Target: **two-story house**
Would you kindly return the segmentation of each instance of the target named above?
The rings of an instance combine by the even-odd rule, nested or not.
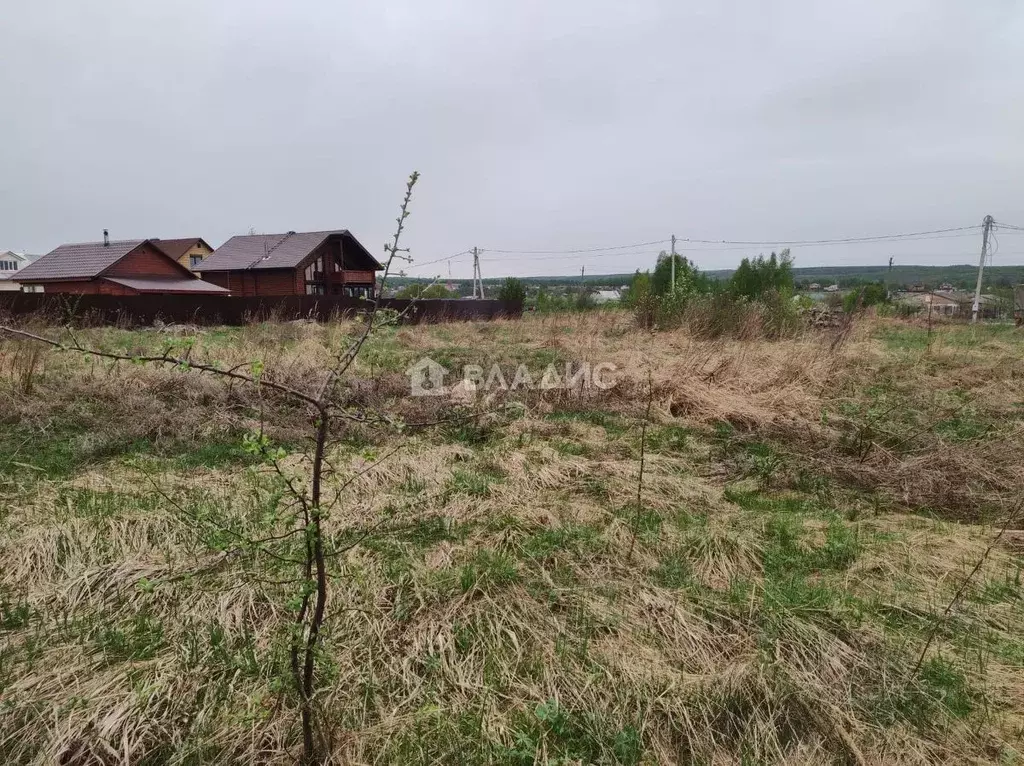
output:
[[[11,251],[2,251],[0,255],[0,291],[21,291],[21,286],[17,279],[17,273],[26,266],[38,259],[39,255],[33,255]]]
[[[282,234],[234,236],[220,247],[199,266],[203,279],[231,291],[232,295],[241,296],[313,295],[374,297],[376,289],[376,272],[384,268],[347,229],[315,232],[289,232]]]

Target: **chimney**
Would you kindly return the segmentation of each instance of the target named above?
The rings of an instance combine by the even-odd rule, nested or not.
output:
[[[109,233],[107,229],[103,229],[103,243],[105,247],[110,245],[109,244]]]

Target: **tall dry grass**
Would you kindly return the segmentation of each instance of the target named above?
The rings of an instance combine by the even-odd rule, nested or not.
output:
[[[393,458],[357,477],[386,438],[370,428],[343,434],[333,453],[334,485],[355,477],[327,535],[389,517],[400,531],[366,540],[332,565],[332,600],[319,707],[329,726],[331,763],[393,763],[929,763],[996,762],[1013,754],[1023,711],[1019,554],[1002,546],[985,563],[969,596],[946,624],[937,618],[992,534],[981,517],[1019,490],[1020,420],[1013,420],[1021,362],[1015,339],[981,337],[973,346],[939,334],[926,348],[892,346],[878,337],[891,323],[861,323],[839,347],[827,333],[779,341],[701,340],[688,331],[638,332],[623,313],[611,311],[399,329],[371,351],[361,382],[340,395],[367,398],[425,421],[454,402],[410,403],[403,393],[403,364],[432,353],[544,365],[550,360],[611,361],[619,370],[611,391],[520,393],[521,416],[460,431],[417,430]],[[25,351],[7,342],[0,345],[4,445],[26,444],[12,463],[0,459],[0,756],[8,763],[289,763],[301,744],[284,708],[279,606],[290,592],[266,559],[221,552],[208,531],[177,511],[176,502],[244,531],[255,526],[271,492],[260,470],[230,460],[204,465],[181,459],[197,447],[263,418],[283,443],[303,432],[302,412],[172,370],[91,364],[45,351],[31,363],[33,390],[24,392]],[[352,325],[268,324],[200,334],[195,352],[230,366],[262,358],[274,379],[302,383]],[[128,461],[113,447],[60,473],[35,470],[58,438],[78,448],[144,442]],[[642,508],[635,508],[637,460],[648,373],[654,390]],[[162,334],[90,329],[88,342],[147,350],[167,341]],[[923,675],[908,676],[925,634],[939,631]],[[771,448],[769,472],[754,474],[761,443]],[[920,510],[972,523],[955,524],[908,514]],[[971,424],[996,427],[972,438]],[[640,518],[635,554],[626,554]]]

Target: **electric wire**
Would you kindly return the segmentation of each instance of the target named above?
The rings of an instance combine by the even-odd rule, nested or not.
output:
[[[589,248],[561,249],[517,250],[509,249],[487,248],[480,249],[484,252],[507,254],[565,254],[586,253],[617,250],[625,250],[629,249],[669,243],[671,239],[661,239],[647,242],[643,242],[624,245],[608,246]]]
[[[471,254],[472,251],[468,250],[464,250],[444,257],[433,260],[420,263],[414,263],[402,269],[406,271],[452,260],[461,256]]]
[[[832,238],[813,240],[718,240],[694,238],[680,238],[679,241],[706,244],[728,244],[753,246],[808,245],[821,245],[885,241],[890,240],[899,241],[932,235],[960,232],[975,231],[981,228],[981,224],[969,226],[954,227],[926,231],[856,237]]]

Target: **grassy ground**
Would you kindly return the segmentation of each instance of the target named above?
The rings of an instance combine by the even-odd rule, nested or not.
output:
[[[351,407],[370,404],[410,423],[433,421],[474,407],[492,414],[424,429],[348,424],[331,449],[331,487],[349,483],[324,529],[333,543],[352,548],[331,560],[330,602],[317,702],[331,760],[340,763],[647,764],[1022,763],[1024,750],[1024,538],[1018,518],[985,556],[1024,488],[1024,334],[1011,328],[942,326],[863,320],[848,338],[815,334],[783,342],[700,342],[683,332],[638,332],[624,314],[610,312],[387,330],[370,342],[342,396]],[[96,362],[4,340],[0,358],[0,762],[45,764],[291,763],[300,747],[285,653],[292,585],[288,565],[234,542],[265,535],[283,501],[276,478],[243,447],[243,435],[262,428],[283,449],[288,469],[303,475],[309,413],[282,400],[181,370]],[[411,399],[403,370],[426,354],[449,367],[610,361],[618,367],[615,388]],[[194,357],[247,366],[259,359],[272,379],[310,388],[352,326],[287,324],[204,330],[192,340]],[[137,354],[182,341],[156,331],[82,330],[82,343]],[[947,607],[981,559],[985,559],[952,608]]]

